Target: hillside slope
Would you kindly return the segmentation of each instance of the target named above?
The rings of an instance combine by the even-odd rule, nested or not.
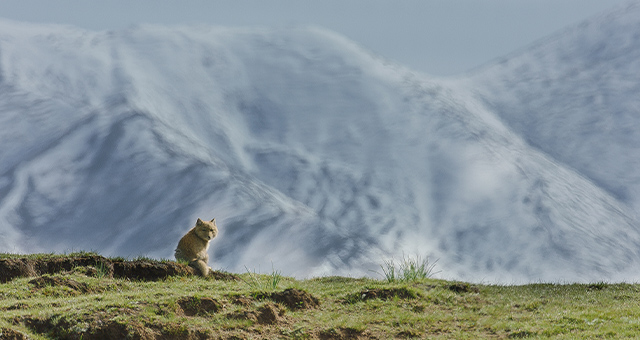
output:
[[[177,240],[198,218],[216,217],[221,231],[211,248],[213,266],[232,271],[282,269],[284,274],[300,277],[325,274],[370,275],[386,257],[417,253],[437,259],[445,277],[503,282],[548,280],[555,281],[634,280],[640,271],[640,230],[633,211],[607,188],[603,188],[553,153],[552,157],[530,145],[487,107],[485,97],[465,90],[465,83],[429,79],[386,63],[339,36],[317,28],[278,30],[142,26],[119,32],[89,32],[67,27],[31,25],[0,21],[0,105],[2,109],[0,175],[0,252],[95,250],[107,255],[171,257]]]
[[[640,176],[637,170],[640,164],[640,85],[638,78],[640,70],[640,3],[635,2],[597,17],[541,41],[496,63],[479,69],[470,77],[468,85],[489,108],[532,145],[586,176],[619,200],[632,207],[636,212],[640,211]]]

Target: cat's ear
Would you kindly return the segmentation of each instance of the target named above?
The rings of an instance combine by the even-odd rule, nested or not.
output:
[[[215,218],[214,218],[209,222],[214,222],[215,224]]]
[[[198,217],[196,224],[199,225],[199,224],[203,224],[203,221],[199,218]]]

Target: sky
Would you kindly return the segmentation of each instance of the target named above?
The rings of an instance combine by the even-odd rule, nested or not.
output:
[[[630,1],[626,0],[387,0],[191,0],[118,0],[100,1],[78,0],[1,0],[0,5],[0,18],[29,22],[68,24],[91,30],[117,30],[144,23],[171,25],[183,25],[208,24],[220,26],[279,27],[312,25],[330,29],[347,37],[376,54],[393,62],[433,76],[450,76],[459,75],[512,52],[571,25]]]

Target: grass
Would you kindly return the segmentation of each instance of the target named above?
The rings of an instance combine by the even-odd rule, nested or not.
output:
[[[254,290],[259,291],[272,291],[276,290],[279,284],[283,278],[280,271],[274,269],[272,264],[272,270],[271,274],[265,275],[256,274],[255,269],[252,273],[245,265],[246,272],[248,279],[241,278],[242,281]]]
[[[387,260],[383,261],[384,264],[380,266],[387,282],[412,282],[427,279],[438,273],[434,270],[437,260],[431,263],[428,258],[421,258],[418,254],[414,257],[408,257],[403,255],[403,257],[399,264],[396,264],[394,259]]]
[[[35,260],[45,259],[52,258],[78,257],[85,256],[99,256],[99,254],[93,251],[89,252],[81,251],[76,252],[66,253],[61,254],[51,253],[22,254],[8,253],[0,253],[0,259],[12,259],[17,258]]]
[[[108,327],[110,336],[184,338],[320,339],[371,338],[495,339],[525,338],[538,339],[560,339],[635,338],[640,332],[640,285],[599,283],[587,284],[536,284],[516,286],[484,285],[445,281],[426,277],[406,280],[402,270],[396,272],[396,280],[363,278],[325,277],[301,280],[283,276],[274,269],[270,275],[246,271],[239,281],[221,281],[194,276],[169,278],[154,282],[140,282],[104,277],[85,276],[80,270],[50,276],[77,282],[88,289],[81,292],[64,285],[38,287],[29,282],[34,278],[19,278],[0,285],[0,333],[19,332],[35,339],[98,337],[96,326]],[[286,308],[270,300],[252,298],[262,290],[280,292],[290,288],[309,293],[320,301],[319,307],[295,309]],[[261,321],[260,316],[273,308],[277,312],[272,323]],[[206,301],[217,308],[206,311]],[[188,316],[187,309],[198,311]]]

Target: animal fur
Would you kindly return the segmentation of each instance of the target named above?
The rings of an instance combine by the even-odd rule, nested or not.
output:
[[[195,226],[186,234],[181,238],[175,251],[175,256],[176,260],[182,260],[188,262],[190,266],[198,270],[199,274],[206,277],[212,269],[208,265],[209,256],[208,254],[209,242],[218,235],[218,230],[216,225],[215,218],[208,222],[198,218]]]

